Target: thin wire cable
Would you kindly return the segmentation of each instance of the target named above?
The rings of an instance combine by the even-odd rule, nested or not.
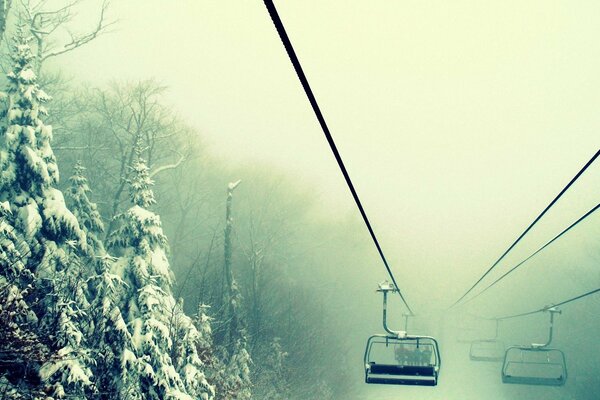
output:
[[[597,293],[600,292],[600,288],[598,288],[582,294],[574,297],[552,305],[550,306],[545,306],[539,309],[527,312],[500,317],[494,318],[492,319],[499,320],[503,320],[516,318],[531,315],[538,313],[547,311],[550,307],[559,307],[565,305],[569,303],[574,302]]]
[[[493,264],[459,299],[448,308],[450,309],[459,304],[500,262],[520,241],[547,212],[577,180],[600,155],[600,150],[597,150],[593,156],[550,203],[525,230],[512,244]]]
[[[463,304],[465,304],[473,300],[481,295],[525,263],[543,250],[561,237],[581,222],[587,218],[600,208],[600,203],[594,207],[565,229],[541,247],[529,256],[517,264],[508,271],[494,281],[484,289],[480,292],[474,296],[466,300]]]
[[[314,95],[289,38],[272,0],[264,0],[264,3],[269,13],[282,42],[292,63],[296,73],[303,87],[309,101],[317,118],[343,175],[374,243],[388,273],[397,290],[400,297],[410,314],[414,315],[399,287],[392,272],[367,216],[365,211],[348,173],[332,136],[321,112],[316,99]]]

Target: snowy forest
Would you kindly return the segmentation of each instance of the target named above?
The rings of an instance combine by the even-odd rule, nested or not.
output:
[[[322,111],[318,112],[278,27],[268,3],[183,0],[0,0],[0,400],[270,400],[597,399],[600,392],[598,332],[600,325],[598,190],[600,183],[598,139],[600,90],[597,4],[536,1],[481,5],[476,2],[305,1],[276,3]],[[558,366],[558,381],[504,383],[507,348],[537,354],[539,349],[562,353],[562,363],[534,359],[528,367]],[[390,383],[367,379],[376,369],[413,374]],[[370,358],[373,337],[391,362],[378,364]],[[491,345],[501,357],[476,357],[473,347]],[[425,342],[440,351],[432,358],[416,351]],[[340,151],[329,147],[325,118]],[[434,385],[425,388],[423,371],[432,371]]]
[[[353,221],[330,217],[316,210],[308,188],[264,166],[236,165],[212,156],[203,143],[202,135],[189,125],[162,99],[166,88],[150,77],[131,82],[117,79],[103,87],[87,85],[62,74],[59,68],[48,66],[48,61],[91,45],[116,23],[105,16],[109,4],[98,4],[97,21],[79,34],[65,34],[76,21],[77,1],[53,8],[44,2],[0,1],[3,79],[0,150],[0,399],[341,399],[354,386],[347,371],[329,366],[347,364],[348,342],[343,338],[349,324],[324,305],[333,298],[351,297],[323,266],[332,263],[344,268],[359,261],[361,244],[354,235]],[[329,255],[348,246],[342,259]]]

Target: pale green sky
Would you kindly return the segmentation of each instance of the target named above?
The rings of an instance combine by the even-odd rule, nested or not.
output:
[[[289,0],[276,3],[346,164],[407,296],[421,309],[447,304],[456,298],[493,262],[595,152],[600,143],[600,1],[357,1]],[[87,47],[62,58],[61,64],[83,79],[100,84],[111,79],[139,79],[154,77],[169,87],[168,101],[205,136],[219,155],[237,160],[268,162],[315,183],[326,205],[351,211],[352,201],[262,1],[129,0],[113,2],[111,14],[120,20],[117,30]],[[600,196],[600,164],[591,169],[508,261],[518,261],[596,204]],[[600,218],[589,219],[596,231]],[[424,291],[432,291],[431,298],[423,298]],[[593,240],[584,234],[579,241]]]

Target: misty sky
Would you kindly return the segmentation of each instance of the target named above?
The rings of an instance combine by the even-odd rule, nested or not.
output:
[[[600,2],[530,1],[336,1],[299,0],[275,2],[356,186],[401,285],[416,310],[443,308],[456,299],[508,246],[598,149],[600,126]],[[315,186],[323,206],[353,213],[353,203],[262,1],[129,0],[112,2],[111,15],[119,21],[112,33],[56,62],[79,78],[100,86],[111,80],[135,80],[153,77],[169,87],[168,101],[183,118],[196,127],[217,154],[232,161],[271,164]],[[593,166],[507,260],[505,269],[528,254],[595,205],[600,197],[600,164]],[[598,235],[598,215],[575,232],[558,253],[550,253],[519,279],[521,283],[541,278],[559,282],[575,268],[573,260],[599,257],[590,250],[593,234]],[[532,308],[589,288],[578,285],[560,293],[540,293],[540,299],[521,307]],[[501,287],[494,296],[507,296]],[[548,274],[543,263],[553,263]],[[588,284],[599,286],[597,276]]]

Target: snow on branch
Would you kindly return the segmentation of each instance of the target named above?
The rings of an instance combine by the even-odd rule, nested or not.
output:
[[[53,149],[56,150],[70,151],[79,150],[107,150],[110,148],[106,147],[99,147],[87,145],[83,146],[53,146]]]
[[[153,171],[150,173],[149,177],[152,178],[159,173],[167,170],[174,169],[178,167],[185,161],[187,157],[186,156],[179,153],[178,152],[179,158],[175,163],[171,164],[164,165],[157,168]]]
[[[229,191],[233,191],[241,182],[241,180],[237,180],[236,182],[232,182],[228,184],[228,189]]]

